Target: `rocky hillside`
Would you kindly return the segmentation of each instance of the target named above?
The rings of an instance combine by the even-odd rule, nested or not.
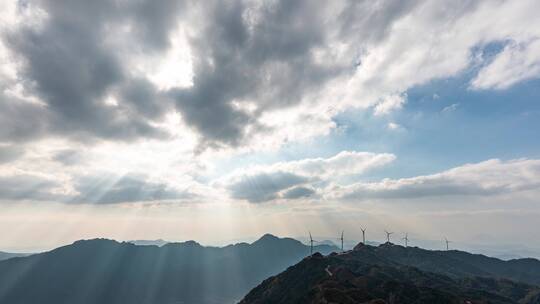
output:
[[[540,303],[540,288],[530,283],[517,282],[508,278],[523,277],[530,282],[537,281],[540,276],[540,271],[534,276],[531,271],[526,271],[527,275],[519,276],[520,263],[502,261],[461,252],[440,252],[385,244],[378,247],[359,245],[353,251],[327,256],[316,254],[303,260],[277,276],[269,278],[245,296],[240,304],[313,303],[395,303],[516,303],[525,304]],[[536,265],[536,261],[526,261]]]

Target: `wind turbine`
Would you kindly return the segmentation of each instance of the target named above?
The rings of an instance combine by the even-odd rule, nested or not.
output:
[[[409,241],[408,237],[408,233],[406,233],[404,238],[403,239],[405,242],[405,247],[408,247],[408,241]]]
[[[313,255],[313,243],[317,241],[314,241],[312,237],[311,232],[309,232],[310,242],[310,255]]]
[[[385,231],[387,238],[387,243],[390,243],[390,236],[395,232],[389,232],[385,230]]]
[[[449,241],[445,236],[446,249],[448,252],[449,248],[449,243],[451,243],[451,241]]]
[[[341,251],[344,252],[344,244],[343,246],[344,242],[344,231],[342,231],[340,241],[341,239]]]
[[[366,242],[365,237],[365,233],[366,229],[365,228],[361,228],[363,239],[363,243],[365,246]]]

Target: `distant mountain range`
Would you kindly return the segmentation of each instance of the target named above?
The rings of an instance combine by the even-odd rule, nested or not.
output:
[[[223,247],[205,247],[193,241],[178,243],[135,241],[122,243],[105,239],[83,240],[48,252],[0,261],[0,303],[17,304],[61,304],[65,303],[88,304],[114,304],[119,303],[142,304],[167,304],[178,303],[201,304],[236,303],[242,299],[241,304],[300,303],[473,303],[498,303],[540,304],[540,261],[533,259],[518,259],[506,261],[461,251],[435,251],[412,247],[407,248],[389,243],[376,246],[358,244],[354,250],[338,254],[337,246],[325,245],[314,246],[317,253],[309,257],[310,247],[292,238],[280,238],[267,234],[251,244],[240,243]]]
[[[30,254],[24,253],[15,253],[1,252],[0,250],[0,261],[6,260],[11,258],[18,257],[28,256]]]
[[[120,243],[112,240],[100,239],[81,241],[47,252],[30,256],[11,259],[0,262],[0,303],[19,304],[60,304],[64,303],[88,304],[137,303],[152,304],[186,303],[193,304],[235,303],[251,289],[268,277],[276,274],[306,257],[310,252],[309,247],[296,240],[288,238],[279,238],[267,234],[251,244],[241,243],[224,247],[205,247],[193,241],[181,243],[168,243],[161,246],[139,246],[128,242]],[[325,254],[337,251],[336,247],[325,245],[315,246],[316,251]]]
[[[240,303],[247,304],[312,303],[373,303],[426,303],[501,303],[527,304],[540,303],[540,261],[533,259],[524,259],[505,261],[460,251],[433,251],[412,247],[405,247],[387,243],[377,247],[359,244],[354,250],[341,254],[333,254],[325,257],[319,254],[308,257],[277,276],[269,278],[249,293]]]

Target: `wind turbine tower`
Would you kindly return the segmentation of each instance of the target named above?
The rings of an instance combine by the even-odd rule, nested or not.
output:
[[[449,243],[451,243],[451,241],[449,241],[445,236],[446,249],[448,252],[449,248]]]
[[[385,231],[387,238],[387,243],[390,243],[390,236],[395,232],[389,232],[385,230]]]
[[[363,239],[363,243],[365,246],[366,242],[365,235],[366,230],[365,228],[361,228]]]
[[[310,243],[310,255],[313,255],[313,245],[314,241],[310,232],[309,231]]]
[[[340,241],[341,239],[341,251],[344,252],[344,231],[342,231]]]
[[[408,247],[408,241],[409,241],[408,237],[408,233],[406,233],[404,238],[403,239],[405,242],[405,247]]]

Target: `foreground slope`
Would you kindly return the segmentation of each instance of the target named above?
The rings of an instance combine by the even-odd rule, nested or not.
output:
[[[378,247],[359,245],[352,251],[342,254],[334,254],[325,257],[319,254],[309,257],[278,275],[268,279],[249,293],[240,303],[245,304],[296,303],[451,303],[516,303],[525,304],[540,303],[540,288],[534,285],[510,280],[507,278],[517,276],[521,265],[511,262],[504,266],[507,262],[461,252],[446,252],[430,251],[417,248],[406,248],[389,244],[385,244]],[[524,276],[528,281],[538,281],[539,271],[535,276],[531,274]]]
[[[139,246],[129,243],[121,243],[103,239],[78,242],[49,252],[28,257],[11,259],[0,263],[0,303],[19,304],[33,303],[48,304],[75,303],[79,304],[92,303],[106,304],[111,303],[146,303],[150,304],[185,303],[201,304],[224,303],[233,303],[268,276],[276,274],[299,261],[309,253],[309,247],[295,240],[266,235],[252,244],[242,243],[221,248],[213,247],[204,247],[193,241],[167,244],[161,247],[153,246]],[[336,248],[328,246],[321,246],[317,250],[328,254]]]

